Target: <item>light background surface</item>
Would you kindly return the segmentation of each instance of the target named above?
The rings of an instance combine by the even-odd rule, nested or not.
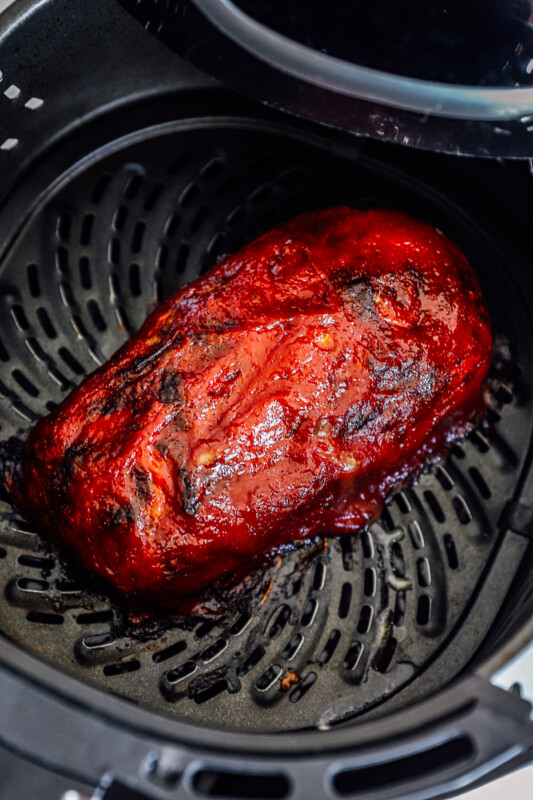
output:
[[[533,800],[533,765],[522,769],[510,775],[493,782],[490,784],[468,793],[461,795],[462,800]],[[15,1],[17,0],[0,0],[0,13]],[[0,775],[0,793],[2,788],[2,780]],[[50,800],[55,800],[55,798],[50,798]],[[92,0],[86,0],[88,3]]]

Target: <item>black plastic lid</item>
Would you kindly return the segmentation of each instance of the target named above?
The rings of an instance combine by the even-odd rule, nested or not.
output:
[[[455,118],[492,120],[511,119],[533,111],[533,28],[528,21],[531,10],[528,0],[455,0],[444,2],[381,0],[377,2],[334,2],[323,0],[194,0],[195,4],[218,29],[246,51],[283,72],[326,89],[408,110]]]
[[[461,86],[528,87],[533,84],[531,72],[527,69],[531,57],[530,4],[525,0],[461,0],[437,3],[426,0],[363,2],[329,2],[319,0],[233,0],[233,5],[258,22],[314,51],[341,59],[345,62],[400,76]],[[228,3],[200,1],[196,4],[212,15],[218,5],[218,18],[222,21],[221,6],[225,7],[226,24],[230,24],[231,7]]]
[[[349,131],[432,150],[484,156],[533,157],[533,12],[529,0],[410,0],[351,0],[169,0],[165,5],[154,0],[120,0],[157,35],[187,59],[233,88],[285,111]]]

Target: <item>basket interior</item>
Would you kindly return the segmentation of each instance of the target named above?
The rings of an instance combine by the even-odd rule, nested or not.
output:
[[[386,508],[380,520],[359,536],[306,543],[271,564],[257,582],[270,590],[252,592],[248,604],[218,621],[198,618],[187,625],[161,624],[148,633],[132,633],[127,608],[110,592],[46,542],[5,502],[0,505],[0,583],[5,593],[0,629],[7,637],[59,669],[162,714],[219,728],[256,731],[326,728],[347,718],[387,712],[389,700],[415,685],[419,696],[447,683],[472,659],[486,634],[487,624],[473,625],[468,617],[502,542],[497,522],[519,479],[531,438],[533,422],[528,366],[531,334],[517,263],[500,256],[481,206],[477,218],[433,181],[403,170],[384,148],[380,159],[357,149],[340,157],[297,130],[252,119],[210,118],[189,120],[141,131],[98,152],[51,191],[24,226],[0,268],[0,438],[25,437],[31,426],[136,331],[155,304],[252,238],[303,211],[340,204],[401,208],[438,226],[464,249],[480,278],[490,305],[497,342],[491,380],[491,408],[486,422]],[[497,617],[507,584],[489,593],[489,619]],[[459,645],[460,658],[446,659],[451,644]]]

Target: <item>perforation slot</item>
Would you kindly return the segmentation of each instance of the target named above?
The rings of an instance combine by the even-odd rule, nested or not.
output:
[[[219,680],[211,686],[193,695],[193,699],[196,704],[200,705],[213,699],[228,689],[228,685],[226,680]]]
[[[183,680],[193,674],[197,670],[197,666],[193,661],[188,661],[181,665],[168,672],[166,677],[170,684],[175,684]]]
[[[132,660],[104,666],[103,671],[104,675],[108,677],[118,676],[128,674],[136,671],[140,669],[140,662],[136,660]]]
[[[310,672],[289,694],[289,699],[291,703],[297,703],[304,697],[314,684],[316,682],[317,676],[315,672]]]
[[[298,633],[294,633],[289,642],[286,646],[282,653],[282,658],[287,661],[292,660],[296,655],[300,649],[304,642],[304,638],[302,634]]]
[[[170,659],[182,653],[186,648],[188,644],[184,641],[178,641],[167,647],[157,652],[152,655],[152,659],[154,663],[161,663]]]
[[[433,492],[427,489],[424,493],[424,497],[436,521],[441,524],[446,521],[446,516],[437,498]]]
[[[275,684],[282,672],[282,668],[278,664],[274,664],[256,680],[255,686],[258,691],[265,692]]]
[[[367,604],[362,606],[357,626],[357,632],[360,634],[366,634],[370,629],[372,623],[373,617],[373,607]]]
[[[330,634],[327,642],[322,652],[319,657],[319,663],[323,664],[327,664],[332,657],[339,643],[341,636],[340,630],[334,629]]]
[[[277,639],[283,631],[290,617],[290,608],[284,604],[275,614],[272,624],[269,626],[267,634],[270,639],[273,640]]]
[[[346,654],[343,664],[344,669],[351,671],[354,671],[357,667],[360,661],[363,651],[363,647],[360,642],[356,641],[350,647]]]

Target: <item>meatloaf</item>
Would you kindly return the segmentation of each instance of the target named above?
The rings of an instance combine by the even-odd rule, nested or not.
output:
[[[7,480],[14,503],[44,533],[74,548],[84,565],[123,591],[168,607],[209,587],[223,576],[251,564],[260,553],[284,543],[320,534],[351,534],[378,516],[386,499],[405,485],[455,438],[464,434],[483,407],[483,384],[491,359],[492,346],[488,312],[477,279],[462,252],[438,230],[399,212],[340,207],[300,216],[220,261],[207,275],[180,289],[149,316],[139,333],[33,428],[25,446],[22,478]]]

